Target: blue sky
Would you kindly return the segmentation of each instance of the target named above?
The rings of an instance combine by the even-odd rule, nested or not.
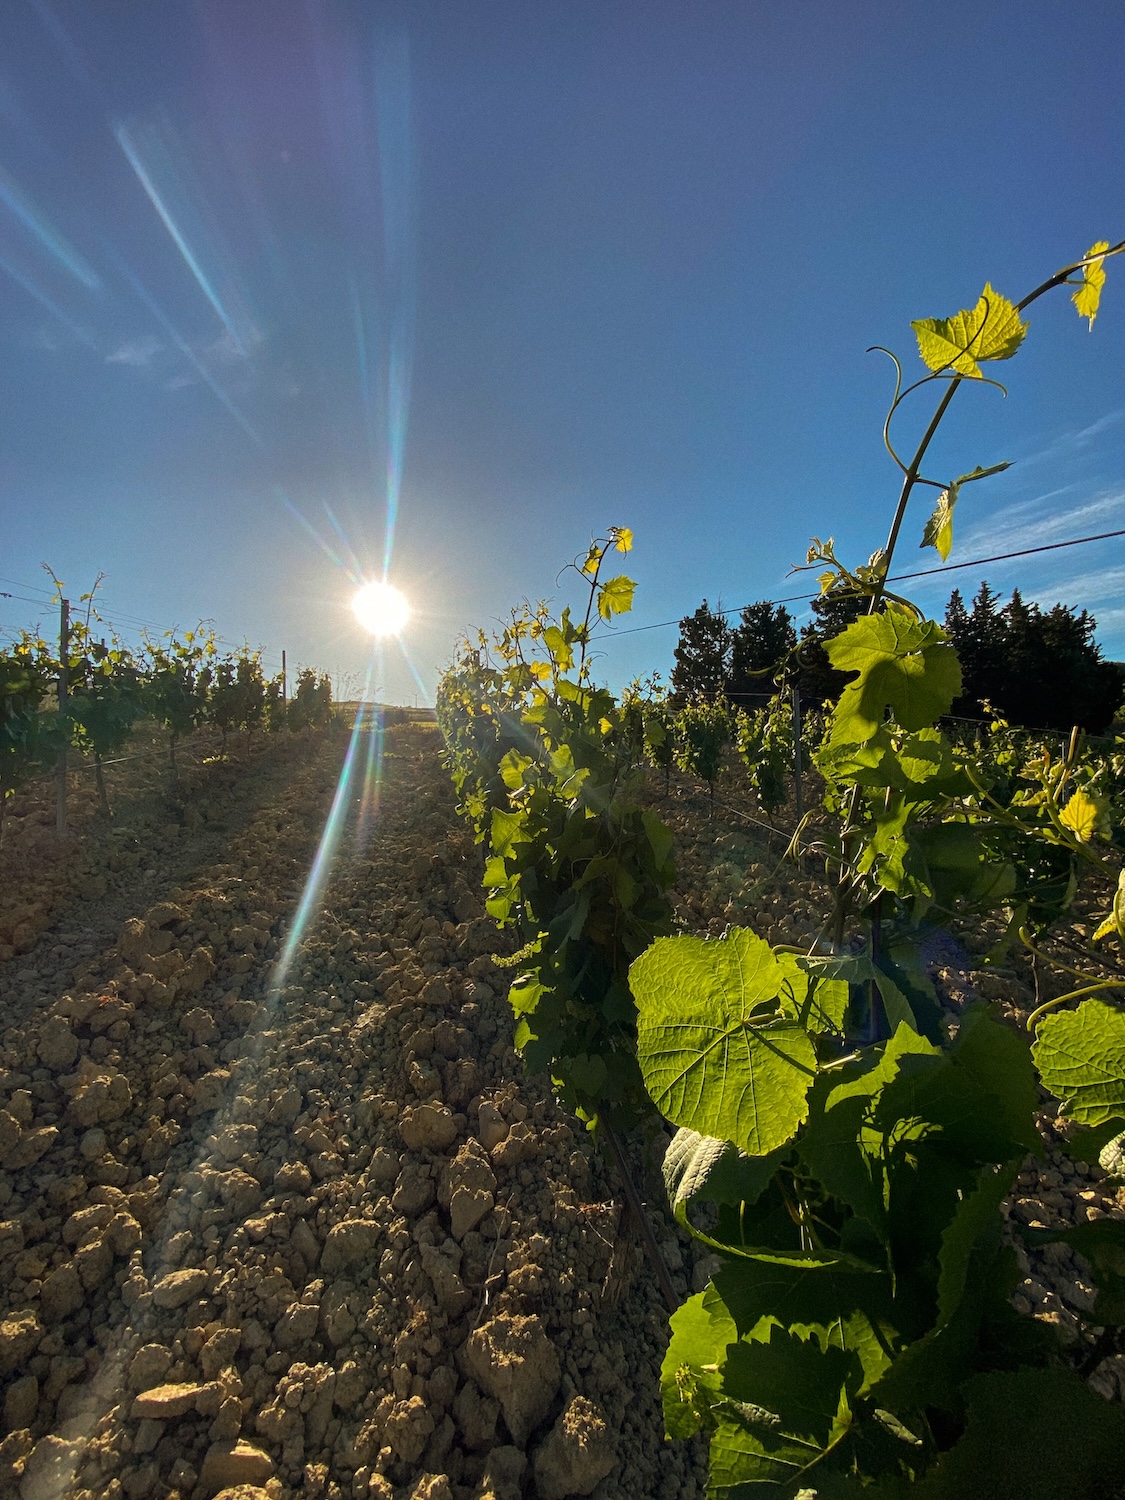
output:
[[[1014,300],[1098,239],[1125,236],[1125,10],[1110,6],[1093,23],[1048,3],[682,3],[275,0],[156,5],[149,0],[12,0],[0,9],[0,584],[0,629],[49,620],[46,560],[76,596],[105,571],[103,614],[126,631],[213,619],[220,633],[360,681],[370,652],[347,608],[355,577],[390,574],[416,607],[403,646],[385,650],[375,685],[400,702],[428,695],[459,631],[500,616],[518,597],[556,595],[558,568],[609,523],[635,530],[636,625],[677,618],[706,598],[730,606],[801,591],[786,574],[814,534],[835,536],[841,556],[862,561],[884,538],[897,488],[880,436],[892,370],[866,346],[886,343],[920,374],[909,320],[973,305],[986,279]],[[1102,313],[1091,335],[1062,293],[1035,305],[1024,350],[999,372],[1011,393],[962,388],[930,462],[938,479],[1008,458],[1014,468],[963,493],[952,561],[1125,527],[1125,259],[1110,266]],[[1125,538],[915,584],[917,599],[939,613],[954,582],[970,595],[980,582],[1093,609],[1107,654],[1125,657]],[[663,628],[604,642],[609,681],[670,667],[676,631]],[[909,515],[897,562],[903,570],[938,560],[917,550],[927,502]],[[903,414],[902,446],[929,414],[922,405]]]

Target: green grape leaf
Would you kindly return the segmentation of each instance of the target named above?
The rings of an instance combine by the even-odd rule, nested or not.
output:
[[[1078,1375],[1063,1369],[1024,1368],[973,1376],[959,1388],[967,1410],[967,1428],[957,1444],[942,1454],[924,1478],[910,1487],[911,1500],[968,1500],[972,1497],[1013,1497],[1029,1500],[1106,1500],[1120,1492],[1121,1455],[1125,1450],[1125,1411],[1093,1392]]]
[[[901,1339],[896,1323],[890,1275],[874,1270],[857,1270],[854,1263],[791,1264],[764,1258],[730,1258],[716,1275],[713,1282],[734,1320],[740,1336],[761,1338],[772,1322],[781,1325],[799,1338],[814,1340],[825,1350],[832,1347],[857,1353],[864,1372],[860,1394],[886,1370]]]
[[[963,377],[982,378],[978,361],[1009,359],[1017,351],[1029,326],[1021,320],[1018,309],[987,283],[975,309],[960,311],[949,319],[925,319],[912,321],[923,362],[933,371],[943,371],[950,368]]]
[[[953,535],[953,513],[958,495],[958,487],[954,484],[940,491],[935,508],[925,525],[921,547],[933,546],[944,563],[948,558],[952,547]]]
[[[799,1025],[780,1016],[776,1003],[785,975],[767,944],[748,929],[736,929],[724,938],[710,941],[688,936],[657,939],[630,967],[630,983],[638,1009],[637,1054],[647,1090],[660,1112],[672,1123],[732,1142],[751,1155],[763,1156],[790,1140],[807,1115],[806,1095],[816,1073],[816,1054],[811,1040]]]
[[[1112,1119],[1125,1119],[1125,1013],[1098,999],[1087,999],[1073,1011],[1050,1015],[1042,1020],[1031,1052],[1044,1086],[1061,1100],[1060,1113],[1080,1124],[1095,1126]]]
[[[1088,319],[1089,327],[1091,331],[1099,308],[1101,291],[1106,278],[1102,253],[1109,249],[1109,242],[1102,240],[1094,243],[1087,252],[1087,256],[1098,256],[1098,259],[1089,262],[1082,270],[1082,282],[1072,295],[1072,300],[1079,315]]]
[[[943,1328],[952,1320],[962,1302],[972,1267],[983,1255],[990,1259],[1000,1239],[1002,1223],[998,1210],[1015,1181],[1020,1163],[1014,1162],[1003,1168],[988,1166],[979,1169],[976,1188],[962,1197],[942,1237],[939,1265],[937,1329]]]
[[[811,1095],[812,1117],[798,1145],[798,1153],[804,1164],[830,1194],[843,1200],[874,1227],[879,1228],[886,1218],[886,1207],[879,1174],[864,1148],[863,1130],[881,1093],[897,1076],[905,1058],[937,1059],[941,1051],[904,1024],[899,1026],[888,1042],[834,1073],[822,1073]]]
[[[683,1128],[676,1132],[665,1156],[662,1171],[666,1191],[677,1221],[690,1230],[686,1209],[697,1199],[736,1206],[755,1203],[770,1181],[784,1154],[782,1149],[765,1157],[751,1157],[730,1143]]]
[[[925,526],[921,547],[934,546],[943,562],[947,560],[952,547],[953,535],[953,513],[962,485],[985,478],[1003,471],[1011,466],[1009,461],[986,467],[978,467],[968,474],[961,476],[940,492],[935,509]]]
[[[864,616],[825,644],[829,659],[836,669],[858,673],[857,679],[847,685],[833,712],[831,740],[836,744],[862,744],[876,735],[889,708],[902,729],[915,730],[927,727],[948,710],[961,688],[961,672],[955,652],[937,622],[917,620],[907,609],[891,603],[883,613]]]
[[[774,1326],[768,1342],[741,1342],[728,1348],[721,1389],[728,1401],[710,1445],[710,1483],[720,1494],[739,1485],[764,1484],[791,1492],[804,1470],[819,1462],[847,1431],[851,1418],[848,1394],[862,1382],[862,1371],[855,1355],[833,1346],[823,1351],[815,1341],[803,1341]]]
[[[841,1035],[849,999],[849,986],[846,978],[832,977],[822,971],[822,965],[816,960],[785,953],[775,955],[784,975],[780,996],[781,1007],[784,1013],[815,1034],[832,1033]]]
[[[616,614],[627,613],[632,609],[634,593],[636,586],[635,581],[623,575],[618,575],[597,586],[597,605],[599,614],[603,620],[608,622]]]
[[[1038,1150],[1040,1139],[1034,1117],[1039,1104],[1039,1096],[1030,1056],[1024,1040],[1011,1028],[994,1019],[985,1007],[973,1005],[965,1010],[950,1055],[958,1070],[967,1075],[990,1099],[987,1107],[992,1129],[1002,1131],[1013,1145],[1027,1151]]]
[[[727,1347],[738,1339],[734,1321],[714,1287],[710,1286],[705,1291],[690,1298],[673,1313],[670,1322],[671,1337],[661,1368],[660,1381],[667,1438],[688,1438],[698,1431],[719,1394],[722,1368]]]

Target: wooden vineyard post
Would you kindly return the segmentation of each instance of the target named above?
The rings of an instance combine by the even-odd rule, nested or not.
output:
[[[58,712],[63,735],[58,757],[57,768],[56,829],[58,837],[65,837],[67,830],[67,744],[64,720],[68,695],[69,661],[69,600],[63,598],[60,602],[59,668],[57,688]]]
[[[285,648],[281,652],[282,662],[282,668],[281,672],[282,686],[282,696],[283,708],[287,703],[287,661]]]

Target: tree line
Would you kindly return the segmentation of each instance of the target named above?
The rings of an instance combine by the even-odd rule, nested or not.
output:
[[[1095,639],[1096,620],[1088,611],[1057,604],[1046,610],[1025,601],[1017,588],[1006,604],[984,581],[969,608],[955,589],[946,608],[944,626],[961,662],[963,686],[950,712],[964,718],[982,718],[990,709],[1018,727],[1066,730],[1077,724],[1094,734],[1106,731],[1121,706],[1125,685],[1122,666],[1105,659]],[[813,619],[798,630],[785,606],[762,600],[743,608],[735,625],[721,609],[712,609],[707,600],[680,622],[671,683],[674,700],[686,704],[725,700],[735,707],[759,706],[783,684],[796,686],[807,703],[834,703],[849,677],[833,668],[823,645],[866,611],[866,602],[851,593],[831,592],[812,600]]]

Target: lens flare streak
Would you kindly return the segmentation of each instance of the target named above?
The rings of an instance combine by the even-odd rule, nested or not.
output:
[[[0,166],[0,201],[36,240],[87,289],[93,291],[100,289],[102,282],[96,273],[19,187],[4,169]]]
[[[347,818],[348,808],[354,798],[353,784],[360,761],[359,748],[365,732],[376,733],[370,729],[363,711],[357,713],[331,807],[293,920],[271,981],[271,990],[275,995],[283,987],[297,952],[319,908],[325,887],[329,878]]]
[[[201,190],[191,186],[186,166],[177,167],[173,153],[155,125],[118,123],[113,127],[115,138],[160,219],[200,289],[223,325],[236,352],[246,358],[257,336],[248,315],[242,312],[236,317],[232,311],[237,299],[229,289],[225,299],[220,294],[216,284],[217,277],[205,269],[201,256],[192,246],[182,224],[186,217],[196,221],[196,239],[218,240],[218,227],[208,229],[206,221],[213,218],[204,205]],[[169,202],[178,176],[180,180],[178,214],[174,216]],[[157,180],[158,173],[166,185],[162,189]],[[228,284],[231,276],[220,273]]]

